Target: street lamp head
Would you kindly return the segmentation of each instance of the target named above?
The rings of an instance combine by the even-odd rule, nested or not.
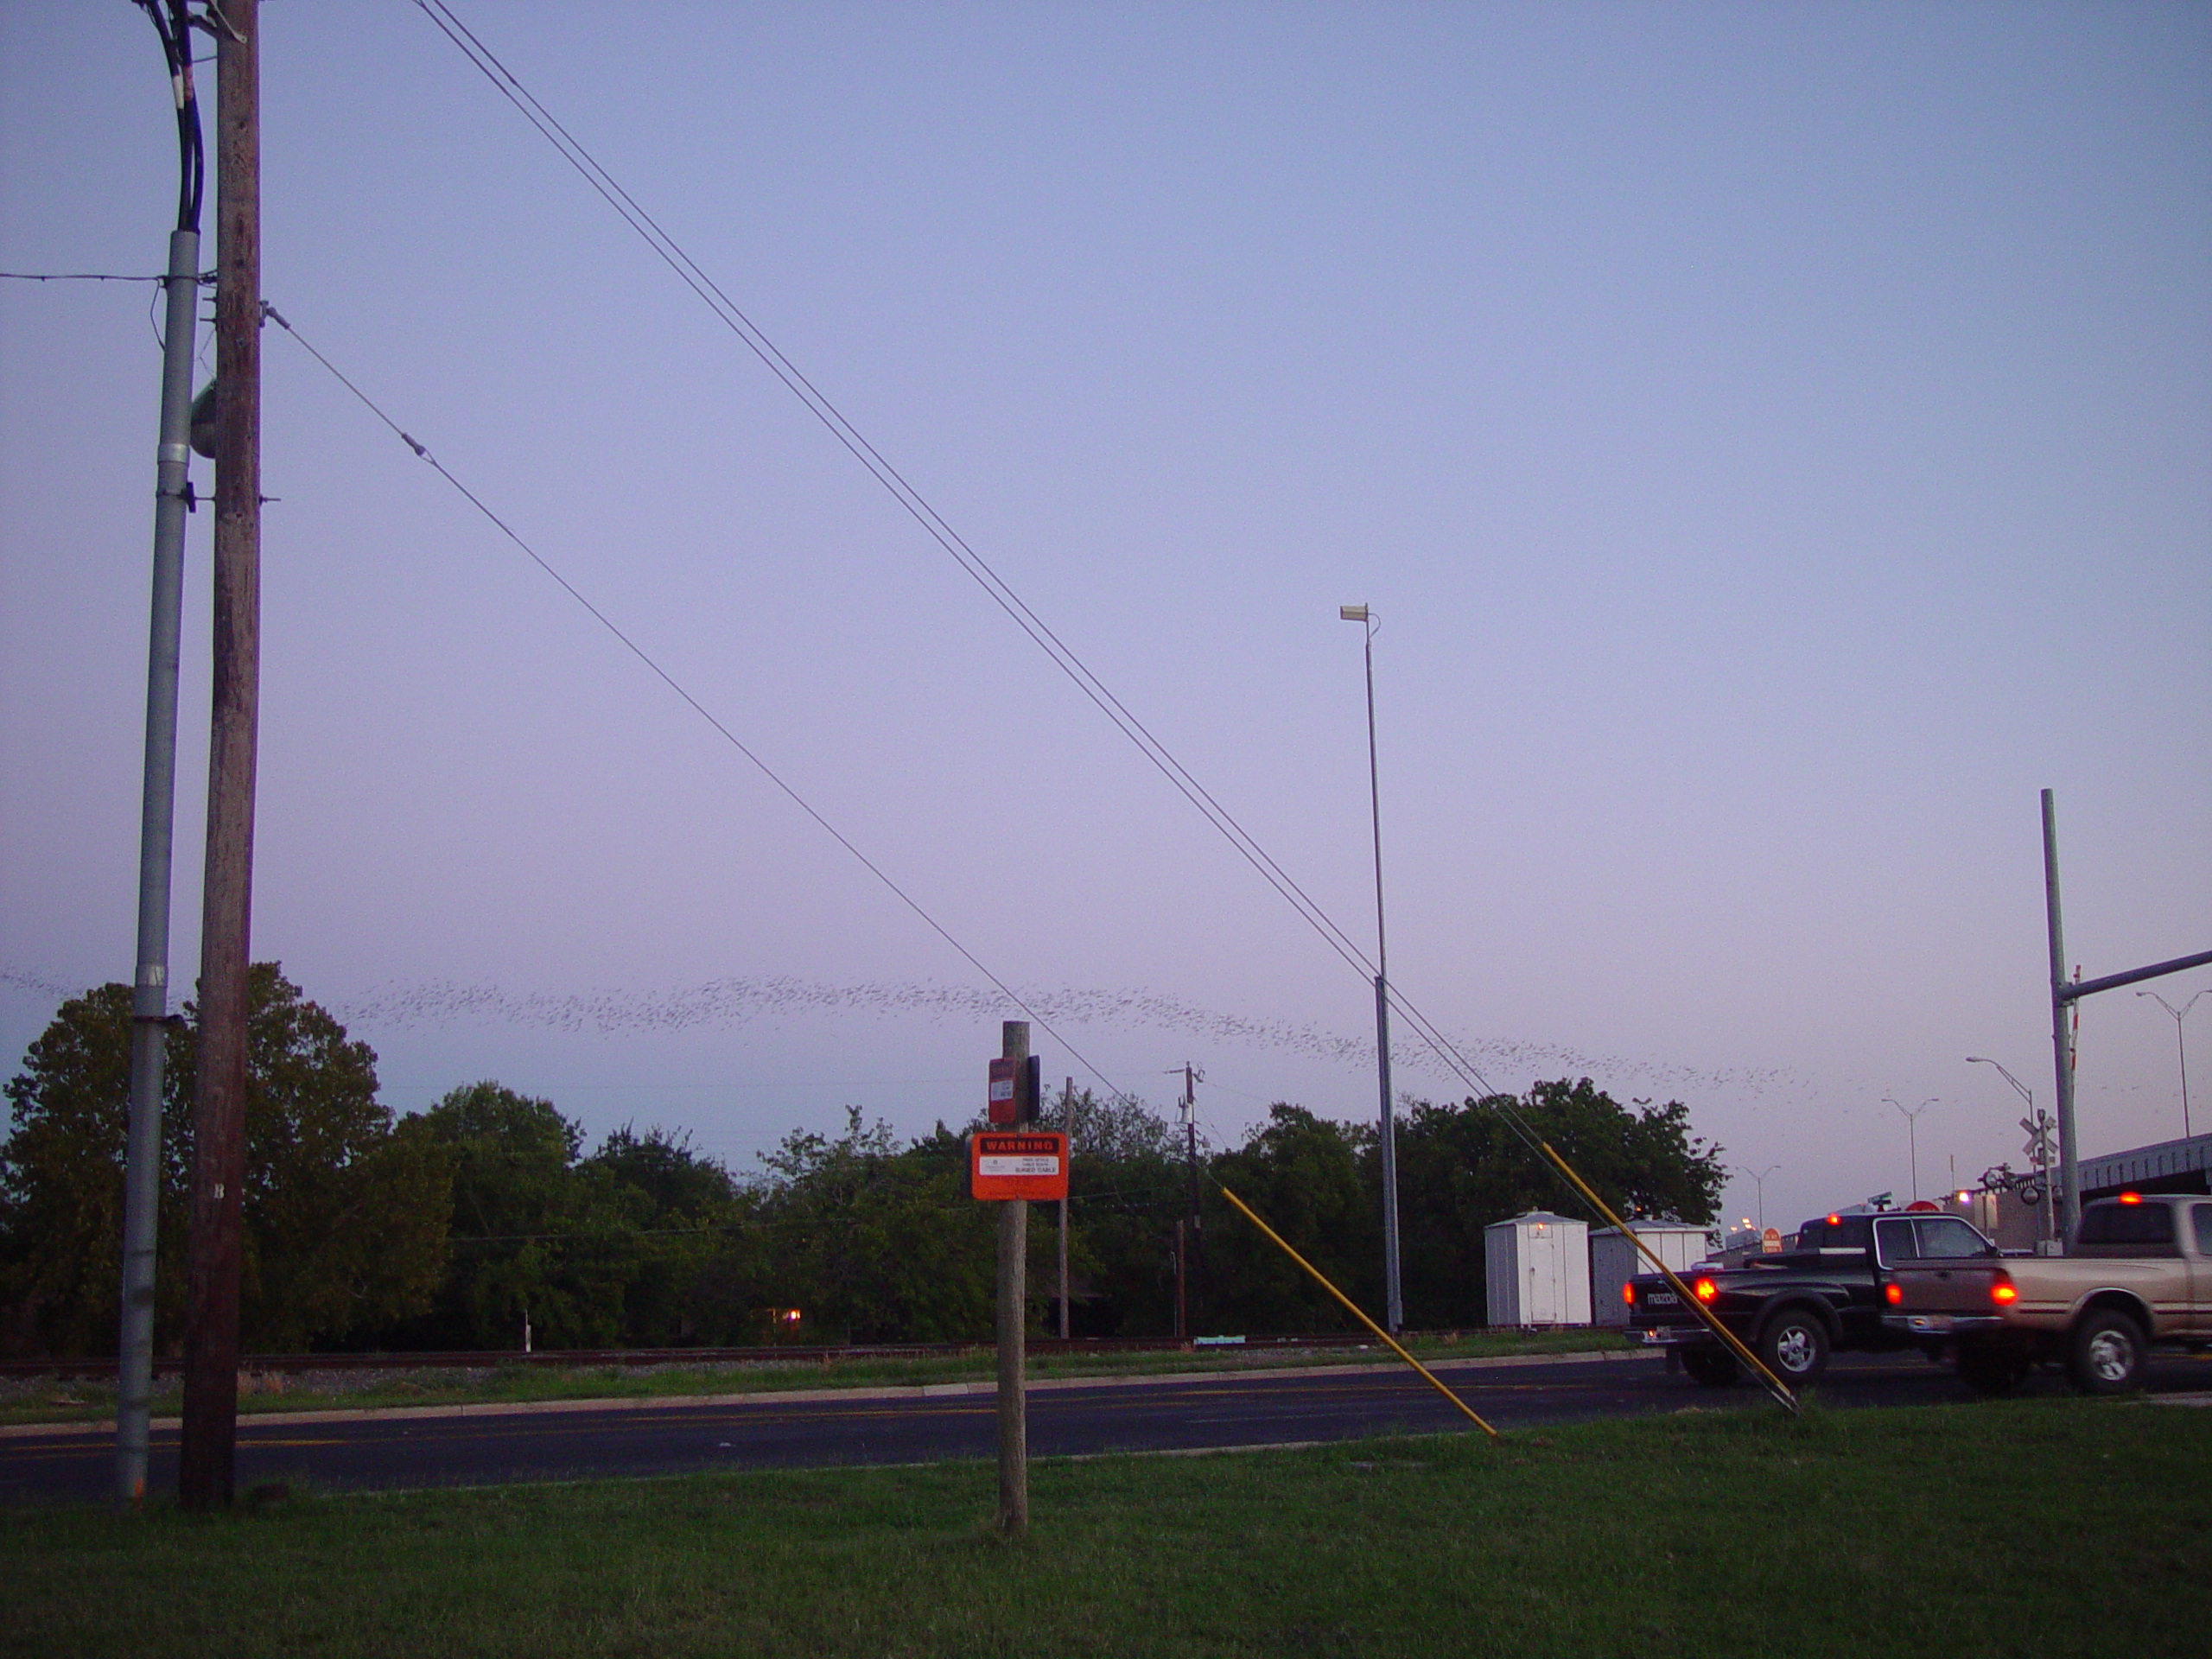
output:
[[[1340,607],[1340,620],[1364,623],[1371,620],[1369,606],[1363,605],[1344,605]]]

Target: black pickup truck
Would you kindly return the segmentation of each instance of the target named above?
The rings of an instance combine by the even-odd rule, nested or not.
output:
[[[1936,1358],[1942,1345],[1884,1325],[1885,1268],[1928,1261],[1999,1257],[1999,1250],[1968,1223],[1956,1217],[1923,1213],[1834,1214],[1802,1224],[1793,1250],[1753,1258],[1740,1268],[1699,1268],[1678,1274],[1697,1300],[1781,1379],[1795,1387],[1818,1379],[1833,1351],[1919,1349]],[[1722,1387],[1737,1380],[1740,1363],[1681,1300],[1662,1275],[1645,1274],[1627,1281],[1628,1339],[1636,1345],[1674,1350],[1691,1377],[1707,1386]]]

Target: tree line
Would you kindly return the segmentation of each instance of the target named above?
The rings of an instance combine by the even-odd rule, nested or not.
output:
[[[251,970],[242,1339],[248,1351],[484,1350],[548,1348],[988,1339],[994,1322],[994,1218],[967,1191],[967,1124],[906,1140],[850,1108],[842,1133],[792,1132],[751,1172],[734,1173],[677,1132],[624,1126],[587,1150],[582,1128],[548,1101],[486,1080],[454,1090],[426,1110],[398,1116],[378,1101],[374,1053],[270,963]],[[1719,1149],[1694,1135],[1681,1103],[1620,1104],[1586,1079],[1540,1084],[1527,1095],[1410,1104],[1396,1134],[1405,1317],[1412,1328],[1465,1328],[1485,1323],[1484,1227],[1531,1208],[1572,1207],[1511,1120],[1550,1141],[1619,1212],[1710,1223],[1725,1180]],[[113,982],[65,1001],[5,1089],[11,1120],[0,1152],[0,1352],[60,1357],[115,1348],[131,995]],[[1376,1131],[1280,1103],[1235,1147],[1199,1148],[1190,1294],[1193,1332],[1263,1333],[1339,1329],[1343,1312],[1221,1198],[1226,1185],[1363,1306],[1382,1297]],[[1052,1103],[1047,1117],[1072,1126],[1070,1320],[1076,1335],[1159,1336],[1174,1327],[1176,1221],[1191,1214],[1192,1172],[1182,1135],[1144,1103],[1079,1092]],[[189,1003],[170,1039],[162,1143],[156,1345],[180,1348],[196,1008]],[[1038,1329],[1056,1328],[1056,1243],[1049,1205],[1033,1224],[1029,1283]]]

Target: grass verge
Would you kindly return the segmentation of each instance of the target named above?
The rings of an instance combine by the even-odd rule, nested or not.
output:
[[[1356,1443],[1310,1452],[1042,1463],[1033,1471],[1033,1539],[1008,1547],[988,1534],[994,1473],[982,1463],[342,1497],[290,1497],[217,1518],[60,1510],[0,1516],[0,1649],[29,1654],[441,1655],[1213,1655],[1817,1656],[1924,1650],[1948,1656],[2201,1654],[2212,1602],[2212,1412],[2060,1399],[1784,1417],[1763,1410],[1711,1410],[1484,1440],[1478,1436]]]
[[[241,1413],[712,1395],[838,1387],[908,1386],[993,1379],[993,1350],[982,1345],[967,1352],[919,1358],[884,1358],[643,1368],[511,1366],[475,1372],[299,1373],[281,1393],[249,1393],[239,1399]],[[1338,1349],[1220,1349],[1032,1355],[1027,1366],[1032,1378],[1249,1370],[1300,1366],[1394,1363],[1387,1351],[1377,1345]],[[1623,1349],[1619,1332],[1579,1331],[1484,1333],[1407,1344],[1424,1360]],[[113,1416],[113,1388],[100,1383],[48,1382],[26,1387],[12,1399],[0,1400],[0,1424],[95,1421]],[[156,1414],[175,1414],[179,1397],[173,1382],[154,1403]]]

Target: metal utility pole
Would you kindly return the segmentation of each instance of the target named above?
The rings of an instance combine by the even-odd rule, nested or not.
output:
[[[202,938],[183,1409],[180,1450],[180,1503],[188,1511],[229,1505],[234,1489],[251,872],[257,736],[259,537],[259,191],[257,0],[225,0],[213,14],[218,43],[216,485],[213,561],[213,697]]]
[[[183,0],[143,0],[164,47],[178,125],[181,175],[177,219],[168,244],[159,427],[142,799],[142,826],[130,1065],[130,1112],[125,1160],[117,1408],[115,1493],[118,1504],[134,1508],[143,1501],[149,1456],[168,963],[182,569],[187,512],[192,504],[189,443],[204,162],[192,66],[191,22]]]
[[[2061,1240],[2069,1237],[2079,1212],[2077,1153],[2074,1090],[2074,1046],[2067,1019],[2066,979],[2053,791],[2046,787],[2040,793],[2044,861],[2056,1095],[2061,1166],[2060,1189],[2052,1197],[2056,1232]]]
[[[2150,997],[2174,1019],[2176,1024],[2180,1069],[2181,1095],[2184,1124],[2184,1139],[2192,1137],[2190,1123],[2183,1021],[2196,1002],[2205,993],[2201,989],[2178,1010],[2155,992],[2136,991],[2138,997]]]
[[[1069,1242],[1069,1200],[1064,1197],[1058,1200],[1058,1335],[1063,1341],[1071,1338]],[[1065,1079],[1063,1103],[1063,1131],[1069,1136],[1071,1161],[1072,1158],[1075,1103],[1071,1076]]]
[[[997,1328],[996,1410],[998,1464],[998,1529],[1010,1539],[1025,1536],[1029,1524],[1027,1472],[1025,1346],[1027,1200],[1001,1199],[997,1233],[996,1320]],[[1029,1054],[1030,1032],[1027,1021],[1002,1021],[1002,1058],[1014,1063],[1018,1100]]]
[[[1940,1102],[1936,1098],[1926,1099],[1916,1108],[1908,1109],[1892,1097],[1883,1097],[1885,1103],[1895,1106],[1907,1119],[1909,1128],[1909,1152],[1912,1201],[1918,1202],[1916,1165],[1916,1119],[1929,1107]]]
[[[1378,1081],[1380,1095],[1379,1142],[1382,1194],[1386,1327],[1394,1335],[1402,1329],[1397,1180],[1395,1170],[1394,1106],[1390,1067],[1387,958],[1379,816],[1379,768],[1377,760],[1371,645],[1377,622],[1368,605],[1341,606],[1340,619],[1362,623],[1363,630],[1377,932],[1376,989]]]

